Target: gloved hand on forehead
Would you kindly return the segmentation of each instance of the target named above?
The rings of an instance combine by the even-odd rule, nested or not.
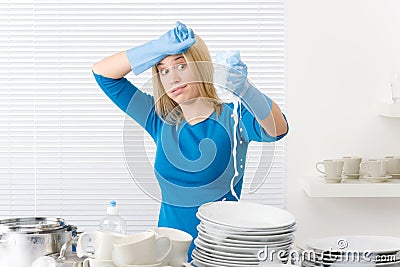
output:
[[[186,27],[186,25],[178,21],[177,20],[175,27],[165,33],[157,39],[148,42],[144,44],[130,49],[126,51],[126,54],[130,63],[132,71],[137,75],[145,71],[153,66],[169,55],[173,55],[180,54],[188,50],[195,42],[195,38],[193,30]]]
[[[219,80],[216,82],[225,84],[224,88],[241,98],[244,105],[257,119],[262,120],[266,118],[271,113],[272,105],[272,100],[267,96],[260,92],[257,88],[253,86],[247,78],[247,65],[241,61],[239,51],[227,51],[223,52],[217,53],[217,63],[222,64],[216,66],[219,72],[226,74],[219,77],[224,77],[224,81]]]

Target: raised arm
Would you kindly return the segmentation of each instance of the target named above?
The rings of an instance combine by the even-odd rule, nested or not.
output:
[[[92,70],[96,73],[109,78],[119,79],[123,77],[132,70],[137,75],[138,75],[151,67],[160,61],[165,57],[171,54],[179,54],[185,52],[189,47],[195,43],[195,39],[193,31],[180,22],[176,22],[175,27],[165,33],[157,39],[149,41],[139,46],[131,48],[131,49],[117,53],[102,60],[94,64]]]
[[[93,65],[92,71],[97,83],[107,96],[123,111],[132,118],[150,134],[154,139],[156,135],[157,127],[159,123],[159,119],[154,110],[154,97],[143,92],[128,80],[124,76],[131,71],[131,67],[127,58],[125,50],[123,51],[112,55],[101,60]]]
[[[154,101],[153,96],[145,93],[140,90],[128,80],[124,76],[128,74],[131,70],[137,75],[150,68],[169,54],[179,54],[185,51],[195,43],[195,37],[193,31],[187,28],[184,24],[177,22],[174,28],[165,33],[159,38],[128,50],[119,52],[103,59],[93,65],[92,70],[94,77],[101,88],[110,99],[123,111],[131,117],[149,132],[154,139],[161,120],[155,112]]]
[[[94,73],[99,74],[105,77],[116,79],[122,78],[123,77],[131,71],[131,67],[125,51],[122,51],[117,53],[103,59],[93,65],[92,69]]]

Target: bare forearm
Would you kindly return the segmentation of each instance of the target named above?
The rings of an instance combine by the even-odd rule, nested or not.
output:
[[[287,123],[279,107],[276,103],[272,101],[272,109],[270,115],[266,118],[262,120],[258,121],[259,123],[270,136],[278,136],[286,133],[288,129],[287,128]]]
[[[127,57],[126,55],[126,51],[122,51],[115,54],[105,58],[101,60],[93,65],[92,70],[96,73],[109,78],[118,79],[123,77],[131,71],[131,67]]]

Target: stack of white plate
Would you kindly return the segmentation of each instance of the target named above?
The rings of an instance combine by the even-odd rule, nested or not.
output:
[[[330,266],[332,267],[337,266],[368,266],[391,267],[400,266],[400,238],[387,236],[340,236],[336,237],[329,237],[307,240],[298,245],[299,249],[299,255],[301,255],[302,261],[302,266],[307,267],[321,266],[325,267]]]
[[[198,236],[194,241],[196,247],[193,251],[192,256],[194,265],[200,267],[213,267],[228,266],[232,267],[253,266],[259,266],[260,263],[272,262],[277,263],[282,263],[287,256],[294,240],[294,232],[296,229],[296,223],[293,215],[286,211],[275,207],[241,201],[237,202],[233,201],[210,202],[201,206],[198,211],[197,216],[200,220],[198,227]]]

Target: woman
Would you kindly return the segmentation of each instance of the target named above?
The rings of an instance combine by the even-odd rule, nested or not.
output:
[[[181,23],[177,22],[175,27],[157,39],[106,58],[93,65],[93,73],[98,84],[111,99],[150,134],[157,146],[154,168],[156,177],[161,188],[162,198],[158,226],[175,228],[190,233],[194,239],[197,235],[196,227],[199,223],[196,214],[199,206],[207,202],[222,200],[236,200],[230,189],[232,177],[235,192],[240,196],[242,185],[247,148],[250,141],[271,142],[281,139],[288,131],[286,119],[277,105],[248,82],[246,67],[238,58],[231,58],[226,61],[231,66],[227,70],[227,88],[243,99],[243,105],[239,110],[239,121],[232,119],[233,103],[223,103],[218,97],[213,83],[214,69],[208,49],[202,39]],[[153,74],[154,97],[144,93],[123,77],[132,70],[137,75],[151,67]],[[194,247],[193,242],[189,252],[189,261]],[[234,168],[234,154],[239,167]],[[235,144],[237,149],[232,153]]]

